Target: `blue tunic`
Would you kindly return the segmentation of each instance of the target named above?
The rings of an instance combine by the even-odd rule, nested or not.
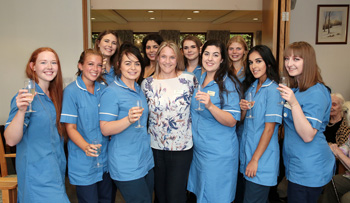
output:
[[[95,167],[97,163],[95,157],[86,156],[85,152],[80,148],[70,139],[68,141],[68,172],[70,183],[74,185],[90,185],[102,180],[103,172],[107,172],[107,149],[109,138],[102,135],[99,124],[98,113],[99,100],[101,93],[105,86],[97,82],[95,84],[94,95],[87,91],[85,84],[82,79],[81,75],[77,77],[77,79],[65,88],[64,93],[61,117],[61,123],[67,123],[76,124],[77,130],[86,142],[90,143],[94,140],[99,140],[102,146],[101,149],[101,153],[98,158],[99,162],[104,166],[99,168]]]
[[[115,79],[114,65],[113,67],[112,65],[109,72],[102,75],[103,77],[106,81],[109,86]]]
[[[139,123],[136,122],[123,131],[118,134],[112,135],[112,137],[108,147],[108,167],[112,179],[120,181],[129,181],[138,179],[147,175],[148,171],[154,167],[153,154],[150,145],[150,137],[147,131],[147,127],[148,107],[146,99],[141,89],[137,83],[135,83],[135,91],[127,87],[122,80],[118,77],[115,81],[106,88],[102,93],[100,101],[100,108],[99,117],[100,121],[112,121],[119,120],[127,116],[128,116],[129,109],[136,106],[137,100],[141,100],[144,110],[140,121],[144,128],[134,128]]]
[[[213,117],[209,110],[199,111],[194,110],[198,107],[198,102],[194,97],[197,91],[195,90],[191,103],[192,125],[194,148],[188,183],[188,190],[194,192],[197,197],[197,201],[202,203],[209,202],[223,203],[232,202],[235,196],[237,178],[238,164],[238,155],[239,151],[238,141],[236,136],[235,127],[228,127],[221,124]],[[213,80],[201,90],[210,94],[212,103],[221,109],[230,113],[238,121],[240,118],[239,96],[232,81],[225,75],[224,82],[225,86],[229,94],[223,93],[223,107],[220,106],[219,89],[218,85]],[[202,85],[207,73],[203,73],[200,83]]]
[[[280,92],[276,89],[279,85],[277,83],[267,78],[256,94],[256,92],[258,81],[257,79],[249,88],[246,93],[252,92],[255,103],[252,111],[253,119],[246,118],[244,124],[244,129],[240,149],[240,172],[244,174],[247,166],[251,160],[253,155],[257,148],[264,130],[265,128],[265,123],[276,123],[270,142],[265,151],[258,161],[258,166],[256,176],[252,178],[250,178],[244,175],[245,179],[260,185],[269,186],[277,185],[277,178],[279,170],[279,157],[278,128],[282,121],[282,105],[278,105],[278,103],[281,99]]]
[[[237,123],[236,127],[236,131],[239,142],[240,144],[241,142],[244,126],[244,120],[241,120],[243,121]],[[245,74],[241,74],[243,75],[241,77],[240,75],[242,72],[244,68],[243,69],[243,65],[239,71],[238,70],[237,77],[238,79],[242,84],[243,82],[244,81],[246,77],[245,78]]]
[[[243,65],[239,71],[238,70],[237,77],[242,84],[245,79],[246,78],[244,72],[242,75],[242,71],[244,71],[244,69]]]
[[[199,81],[201,77],[202,71],[202,69],[200,65],[198,65],[193,71],[192,73],[196,76],[197,81]],[[187,68],[184,70],[188,72],[187,69]]]
[[[300,92],[298,88],[293,89],[295,96],[299,103],[303,111],[305,116],[313,128],[314,128],[318,131],[311,142],[305,143],[297,133],[293,122],[292,113],[289,105],[284,105],[284,111],[283,115],[284,119],[285,133],[283,151],[284,164],[286,169],[286,176],[289,181],[301,185],[309,187],[319,187],[323,186],[329,182],[333,175],[335,163],[335,158],[327,142],[323,133],[329,120],[331,105],[331,100],[330,93],[324,85],[317,83],[317,84],[307,89],[306,91]]]
[[[23,136],[21,140],[17,145],[16,158],[16,168],[18,180],[18,202],[24,203],[29,202],[44,203],[48,202],[55,203],[69,202],[65,188],[65,178],[66,160],[63,147],[64,140],[58,133],[56,126],[56,113],[54,105],[50,98],[45,94],[40,87],[36,83],[36,90],[37,94],[32,103],[32,109],[37,112],[26,113],[23,128]],[[11,109],[6,126],[8,126],[18,111],[16,104],[16,95],[11,102]]]

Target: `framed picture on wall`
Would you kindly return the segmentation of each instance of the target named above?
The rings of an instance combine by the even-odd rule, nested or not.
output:
[[[348,27],[349,9],[349,5],[318,5],[317,16],[316,44],[347,44]]]

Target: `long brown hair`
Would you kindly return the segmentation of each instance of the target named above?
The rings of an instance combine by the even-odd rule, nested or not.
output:
[[[111,34],[115,36],[117,40],[117,45],[115,53],[110,57],[110,65],[115,67],[116,66],[117,58],[120,47],[120,39],[116,31],[112,30],[105,30],[101,32],[100,32],[96,40],[95,39],[94,49],[100,51],[99,44],[104,36],[108,34]]]
[[[58,68],[56,77],[51,81],[50,80],[49,89],[51,99],[55,107],[56,113],[56,124],[58,132],[61,136],[65,136],[65,130],[63,126],[60,122],[61,110],[62,110],[63,88],[63,83],[61,67],[59,58],[57,54],[52,48],[46,47],[42,47],[37,49],[32,53],[30,58],[26,66],[26,73],[27,77],[34,80],[38,85],[38,79],[37,75],[32,69],[30,66],[30,63],[36,64],[36,61],[40,53],[46,51],[52,52],[55,56],[57,61],[57,64]]]
[[[284,52],[284,57],[288,57],[293,55],[297,57],[299,57],[303,59],[303,69],[301,75],[298,76],[298,80],[294,77],[289,76],[289,75],[286,70],[285,63],[284,64],[284,75],[289,78],[289,83],[291,88],[294,88],[299,87],[299,91],[301,92],[306,90],[317,83],[325,84],[323,81],[322,76],[321,76],[319,67],[317,64],[315,50],[309,43],[302,41],[298,42],[295,42],[287,46]]]
[[[191,35],[187,35],[182,41],[181,44],[182,50],[183,52],[184,46],[184,42],[187,41],[192,41],[196,44],[198,52],[199,52],[198,57],[198,64],[196,64],[201,66],[200,49],[202,46],[202,42],[195,36]],[[184,59],[185,67],[189,66],[188,65],[188,60],[184,55]]]

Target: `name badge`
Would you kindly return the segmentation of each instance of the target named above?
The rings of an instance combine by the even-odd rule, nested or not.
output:
[[[215,92],[213,91],[209,91],[209,89],[207,93],[211,96],[215,96]]]
[[[181,90],[174,90],[174,94],[182,94],[184,92]]]

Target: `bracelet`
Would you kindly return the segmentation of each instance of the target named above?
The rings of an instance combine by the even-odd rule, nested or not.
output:
[[[289,105],[291,106],[291,108],[298,105],[298,103],[297,103],[293,105]]]

